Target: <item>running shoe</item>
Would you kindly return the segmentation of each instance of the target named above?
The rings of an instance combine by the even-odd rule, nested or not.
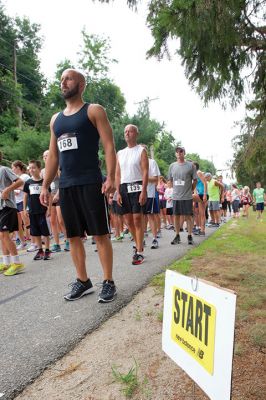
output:
[[[200,231],[199,234],[199,236],[205,236],[205,232]]]
[[[44,253],[44,255],[43,259],[46,260],[50,260],[51,258],[51,251],[47,249],[46,249]]]
[[[15,248],[18,250],[22,250],[27,248],[27,243],[21,243]]]
[[[117,242],[123,242],[123,238],[120,236],[116,237],[114,237],[110,240],[112,241]]]
[[[70,252],[70,244],[68,240],[66,240],[65,243],[64,247],[64,251],[68,252],[69,250]]]
[[[10,265],[10,266],[4,273],[5,276],[12,276],[20,272],[24,269],[24,264],[20,263],[14,263]]]
[[[161,238],[162,234],[161,236],[161,231],[160,229],[157,233],[157,237],[156,235],[157,238]]]
[[[193,240],[192,235],[188,235],[188,245],[193,245],[194,244]]]
[[[64,296],[64,299],[70,301],[78,300],[80,298],[85,295],[93,292],[94,291],[92,283],[90,279],[89,279],[85,282],[81,282],[78,278],[77,280],[69,285],[72,288],[70,292]]]
[[[157,249],[159,247],[158,240],[157,239],[153,239],[151,247],[151,249]]]
[[[28,249],[27,248],[27,252],[36,252],[34,251],[38,250],[38,246],[32,243]]]
[[[7,270],[7,269],[11,266],[3,263],[0,263],[0,273],[2,273]]]
[[[16,242],[16,246],[20,245],[21,242],[19,238],[18,238],[14,241]]]
[[[141,254],[137,253],[136,252],[133,256],[132,264],[134,265],[138,265],[143,263],[144,261],[144,256]]]
[[[98,300],[99,303],[105,303],[113,301],[117,293],[116,288],[116,287],[113,281],[108,280],[104,280],[102,285],[102,289],[99,295]]]
[[[129,232],[130,231],[126,228],[123,233],[124,233],[124,235],[128,234]]]
[[[181,241],[180,236],[178,233],[173,240],[171,242],[172,245],[179,244],[180,244]]]
[[[33,260],[42,260],[44,257],[44,253],[42,249],[39,249],[35,256],[34,256]]]
[[[57,252],[61,252],[61,246],[58,244],[53,244],[51,248],[51,252],[56,253]]]

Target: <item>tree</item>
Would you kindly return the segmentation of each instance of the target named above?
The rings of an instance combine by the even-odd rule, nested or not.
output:
[[[83,46],[82,51],[78,54],[80,55],[79,64],[82,69],[87,72],[87,74],[90,78],[90,80],[98,80],[102,78],[106,78],[107,74],[109,71],[109,65],[117,62],[117,60],[109,57],[111,48],[110,43],[110,38],[102,37],[98,35],[90,34],[86,33],[84,28],[81,33],[83,37]]]
[[[0,42],[1,46],[0,63],[0,77],[1,75],[0,92],[5,95],[3,101],[8,112],[14,116],[14,125],[21,126],[23,116],[24,122],[34,125],[35,121],[43,95],[44,80],[40,70],[40,63],[38,57],[38,53],[41,47],[41,38],[38,36],[40,27],[39,25],[30,23],[29,19],[25,18],[22,19],[18,18],[13,19],[7,16],[0,1]],[[6,130],[6,126],[2,129],[0,125],[0,131]]]
[[[214,175],[216,173],[216,169],[214,163],[211,161],[205,159],[201,159],[201,157],[196,153],[189,153],[187,154],[186,155],[186,159],[188,159],[199,163],[199,169],[204,172],[209,172]]]
[[[265,133],[266,127],[266,120],[264,119],[261,126],[255,130],[254,134],[253,127],[254,123],[256,124],[253,119],[247,119],[243,125],[242,123],[242,133],[233,139],[233,147],[235,151],[234,155],[233,168],[235,170],[237,179],[241,184],[250,186],[252,188],[254,187],[256,182],[259,181],[266,185],[266,137]]]
[[[157,139],[154,144],[154,157],[160,169],[160,171],[163,176],[167,176],[168,172],[169,166],[171,163],[176,161],[175,153],[175,149],[178,144],[180,144],[180,142],[176,142],[176,141],[172,134],[164,130],[158,135]]]
[[[148,7],[147,25],[151,30],[154,40],[154,44],[148,52],[149,57],[155,56],[160,59],[166,55],[169,56],[168,39],[179,39],[176,43],[178,53],[181,57],[190,84],[206,102],[218,99],[230,98],[231,104],[235,105],[241,100],[245,90],[248,75],[254,94],[258,93],[262,90],[264,94],[263,101],[265,105],[266,77],[265,65],[266,35],[265,14],[266,0],[150,0]],[[127,2],[130,6],[134,6],[139,2],[135,0],[128,0]],[[251,74],[245,72],[250,69]]]

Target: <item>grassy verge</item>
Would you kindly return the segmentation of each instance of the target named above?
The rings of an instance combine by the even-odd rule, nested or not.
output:
[[[227,288],[237,291],[237,307],[236,318],[239,323],[245,322],[245,333],[247,334],[248,340],[260,350],[266,347],[266,313],[265,309],[266,297],[266,220],[264,215],[264,221],[257,221],[255,214],[251,213],[250,217],[247,219],[241,217],[238,220],[232,219],[221,227],[209,238],[196,248],[192,249],[188,254],[181,259],[177,261],[167,268],[177,271],[183,274],[194,275],[198,276]],[[154,277],[152,284],[162,289],[164,286],[164,273]],[[236,345],[237,353],[242,353],[241,349],[245,347],[241,340]]]

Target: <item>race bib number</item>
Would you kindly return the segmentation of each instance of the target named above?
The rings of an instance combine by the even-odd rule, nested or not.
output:
[[[174,181],[174,185],[177,186],[184,186],[185,185],[185,181],[180,179],[178,179]]]
[[[42,186],[35,184],[31,185],[29,185],[30,196],[31,195],[37,194],[35,195],[40,195],[42,187]]]
[[[76,135],[75,133],[68,133],[61,135],[57,140],[58,148],[60,152],[63,152],[69,150],[73,150],[78,149],[78,145]]]
[[[127,184],[127,192],[130,193],[141,192],[142,190],[142,186],[141,184],[133,183],[131,184]]]

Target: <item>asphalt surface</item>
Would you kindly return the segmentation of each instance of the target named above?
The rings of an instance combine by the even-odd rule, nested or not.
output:
[[[88,333],[92,331],[131,300],[134,294],[141,290],[150,280],[152,276],[161,271],[168,265],[185,254],[192,246],[187,246],[187,233],[181,233],[182,244],[172,246],[170,242],[176,233],[163,229],[163,237],[159,239],[160,247],[155,250],[150,249],[152,237],[145,238],[147,245],[145,249],[145,262],[138,266],[132,266],[132,243],[127,236],[122,243],[113,242],[114,256],[114,277],[118,292],[116,300],[108,304],[99,304],[96,299],[100,288],[96,285],[102,281],[102,272],[95,246],[89,238],[85,243],[88,271],[95,288],[95,292],[73,302],[64,301],[63,295],[69,291],[68,284],[75,280],[75,273],[69,252],[54,253],[50,261],[32,261],[34,253],[21,252],[21,257],[26,267],[23,273],[10,277],[0,275],[0,396],[1,400],[11,400],[28,384],[32,382],[45,368],[68,352]],[[208,232],[206,237],[194,237],[195,246],[208,237]]]

